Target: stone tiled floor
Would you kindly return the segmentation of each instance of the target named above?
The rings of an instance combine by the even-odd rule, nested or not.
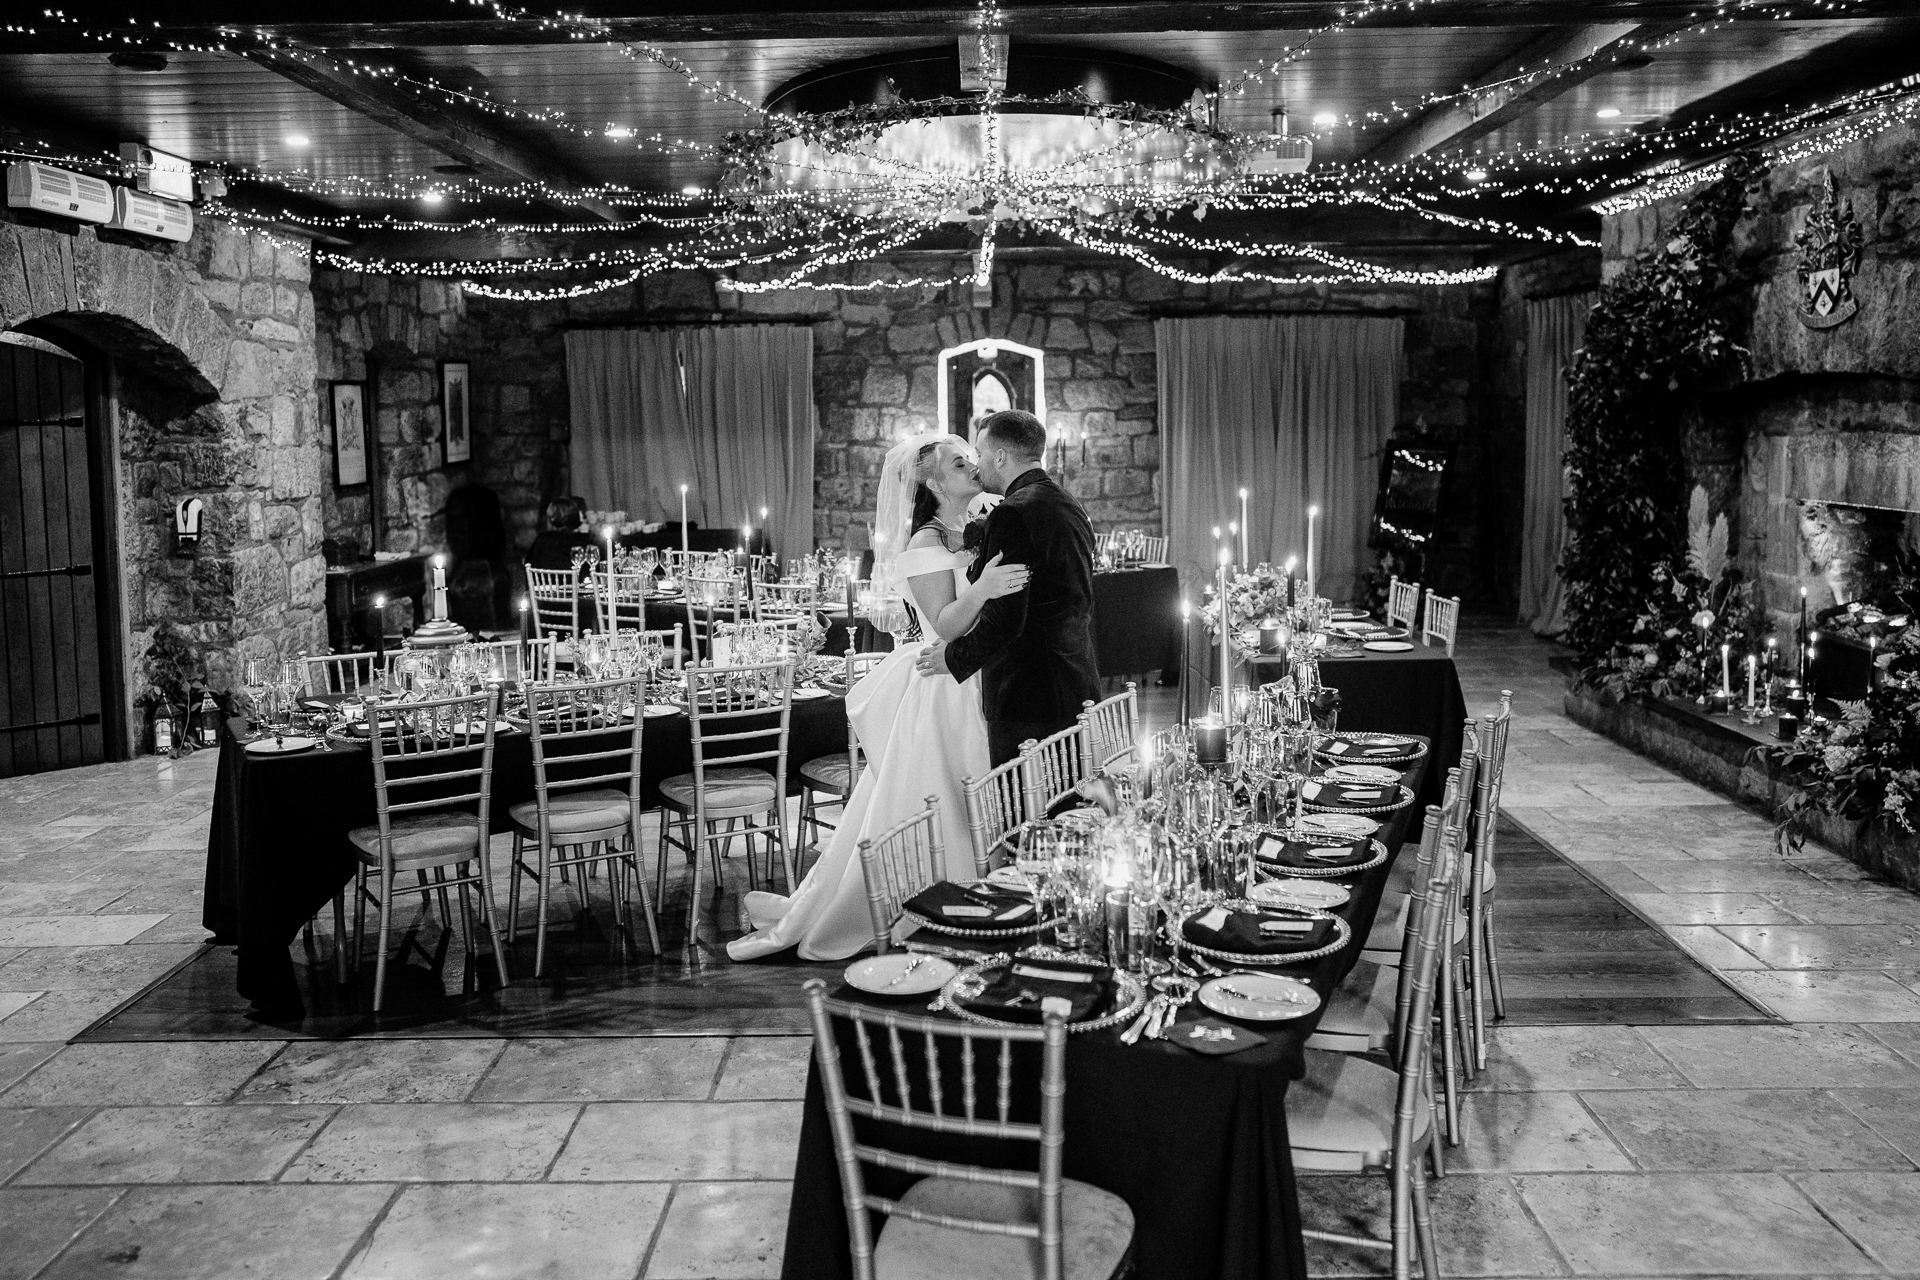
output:
[[[193,949],[213,761],[116,765],[0,784],[0,1280],[31,1277],[642,1277],[726,1278],[777,1275],[806,1044],[798,1039],[476,1040],[63,1045],[65,1040]],[[1517,694],[1506,804],[1517,818],[1628,899],[1694,954],[1787,1020],[1782,1026],[1504,1028],[1468,1106],[1471,1141],[1436,1190],[1447,1275],[1661,1277],[1691,1275],[1920,1275],[1920,952],[1920,898],[1864,881],[1847,863],[1811,847],[1788,862],[1773,854],[1767,823],[1566,722],[1544,648],[1516,631],[1467,634],[1458,658],[1472,708],[1489,710],[1501,686]],[[1379,1180],[1316,1177],[1302,1182],[1309,1219],[1329,1225],[1379,1221]],[[1377,1272],[1380,1259],[1315,1250],[1317,1273]]]

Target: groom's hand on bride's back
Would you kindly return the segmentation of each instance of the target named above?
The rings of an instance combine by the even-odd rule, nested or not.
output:
[[[915,664],[917,671],[924,675],[951,675],[946,659],[946,645],[944,641],[937,641],[924,647],[917,658]]]

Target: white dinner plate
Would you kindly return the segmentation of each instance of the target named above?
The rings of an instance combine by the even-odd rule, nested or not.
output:
[[[1025,872],[1012,865],[1005,865],[990,872],[986,878],[985,883],[1011,888],[1024,892],[1031,892],[1033,887],[1032,882]]]
[[[1281,879],[1257,884],[1249,896],[1255,902],[1267,905],[1303,907],[1319,910],[1327,910],[1345,903],[1350,900],[1350,892],[1344,887],[1331,881],[1296,879]]]
[[[1390,653],[1411,651],[1415,646],[1408,641],[1390,640],[1365,642],[1363,647],[1369,651]]]
[[[270,736],[245,744],[245,749],[248,753],[266,755],[289,754],[310,750],[319,745],[319,740],[311,737],[288,735],[278,739]]]
[[[486,727],[484,721],[463,722],[455,727],[460,734],[472,736],[479,736],[484,735]],[[513,731],[515,726],[502,719],[495,719],[494,724],[494,730],[496,734]]]
[[[1374,834],[1379,828],[1379,822],[1361,815],[1336,813],[1317,813],[1304,816],[1301,823],[1301,833],[1308,838],[1326,837],[1352,839]]]
[[[905,997],[925,994],[938,990],[957,974],[959,968],[950,961],[937,957],[907,952],[895,952],[855,961],[845,972],[845,979],[852,987],[873,994]]]
[[[644,712],[645,718],[656,718],[680,714],[681,708],[673,704],[647,704]]]
[[[1371,616],[1367,612],[1353,609],[1332,609],[1331,614],[1332,620],[1345,622],[1358,621],[1367,619]]]
[[[1207,1008],[1230,1017],[1248,1021],[1280,1021],[1305,1016],[1317,1010],[1321,1002],[1319,996],[1305,981],[1279,974],[1237,972],[1208,982],[1199,988],[1198,999]]]
[[[1329,630],[1343,635],[1364,635],[1377,629],[1370,622],[1362,621],[1341,621],[1337,620],[1329,624]]]
[[[1397,783],[1401,777],[1400,772],[1386,766],[1363,764],[1341,764],[1328,767],[1320,777],[1330,781],[1360,783]]]
[[[794,701],[805,701],[829,698],[835,696],[830,690],[814,687],[796,687],[792,694]]]

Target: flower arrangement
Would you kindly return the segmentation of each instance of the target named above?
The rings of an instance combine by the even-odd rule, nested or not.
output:
[[[1810,718],[1793,742],[1770,749],[1775,762],[1800,788],[1783,803],[1782,843],[1799,844],[1802,822],[1796,821],[1809,807],[1865,822],[1885,819],[1908,833],[1920,832],[1920,635],[1910,628],[1892,638],[1877,660],[1875,684],[1864,700],[1842,703],[1840,719]]]
[[[1247,631],[1257,628],[1264,619],[1285,617],[1288,609],[1288,579],[1278,568],[1264,563],[1251,572],[1236,574],[1230,579],[1228,589],[1228,619],[1234,646],[1245,655],[1257,653],[1257,642],[1249,642],[1245,637]],[[1219,604],[1216,585],[1210,583],[1200,614],[1210,634],[1219,634]]]

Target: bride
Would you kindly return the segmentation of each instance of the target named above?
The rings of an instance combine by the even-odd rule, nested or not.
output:
[[[919,646],[904,642],[848,691],[846,705],[866,762],[827,847],[791,897],[750,891],[744,905],[754,931],[728,944],[728,954],[737,961],[760,958],[797,946],[804,960],[846,959],[870,944],[873,933],[857,846],[924,808],[928,795],[938,796],[945,879],[970,879],[974,872],[961,780],[987,772],[990,762],[977,673],[963,684],[943,675],[923,676],[914,669]],[[926,434],[906,440],[889,451],[882,472],[875,524],[877,546],[892,554],[875,558],[874,580],[902,583],[924,637],[951,640],[969,632],[987,600],[1019,592],[1027,586],[1028,567],[989,562],[974,584],[966,579],[974,555],[961,548],[968,503],[983,492],[971,447],[956,435]]]

